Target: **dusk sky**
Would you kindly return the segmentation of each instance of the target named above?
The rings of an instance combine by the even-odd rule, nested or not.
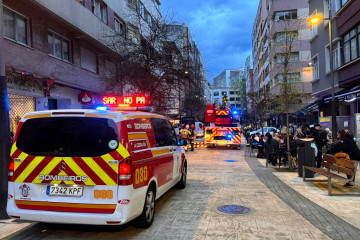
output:
[[[237,69],[245,65],[246,57],[251,54],[251,33],[258,5],[258,0],[183,0],[179,1],[171,0],[165,0],[161,2],[163,15],[173,15],[176,21],[180,23],[184,22],[188,26],[197,45],[201,52],[206,70],[208,75],[208,79],[212,84],[212,79],[221,73],[224,69]]]

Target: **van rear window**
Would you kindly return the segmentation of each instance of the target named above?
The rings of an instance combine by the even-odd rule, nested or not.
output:
[[[118,137],[116,123],[112,119],[98,118],[64,117],[53,117],[51,118],[40,118],[27,120],[23,125],[18,136],[17,143],[17,147],[22,151],[28,154],[39,156],[58,156],[81,157],[91,157],[100,156],[114,151],[118,145]]]

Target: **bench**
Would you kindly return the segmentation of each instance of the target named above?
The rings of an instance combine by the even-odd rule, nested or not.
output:
[[[328,181],[328,195],[331,196],[332,194],[332,187],[331,180],[332,178],[336,178],[345,181],[353,181],[355,177],[358,163],[357,161],[346,159],[338,159],[331,155],[327,154],[326,153],[323,157],[322,164],[321,163],[322,168],[318,168],[306,166],[303,166],[303,181],[322,181],[314,179],[310,180],[306,180],[305,177],[305,169],[324,176],[328,178],[327,183]],[[343,174],[351,176],[349,180],[347,177],[346,177],[336,174],[330,170],[336,171],[339,173],[343,173]]]

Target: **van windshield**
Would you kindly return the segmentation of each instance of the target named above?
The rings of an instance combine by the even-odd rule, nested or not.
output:
[[[27,154],[39,156],[57,156],[80,157],[91,157],[100,156],[114,151],[118,145],[118,137],[116,123],[112,119],[98,118],[68,117],[52,117],[50,118],[38,118],[25,121],[20,131],[16,144],[19,149]]]

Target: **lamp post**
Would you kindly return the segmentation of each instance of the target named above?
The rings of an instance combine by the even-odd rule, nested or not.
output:
[[[328,18],[322,18],[318,16],[313,17],[308,19],[309,23],[313,24],[317,24],[319,21],[324,20],[328,20],[329,22],[329,38],[330,66],[330,73],[331,81],[332,87],[331,85],[332,95],[331,105],[332,125],[332,138],[336,140],[337,134],[336,109],[335,100],[335,96],[334,87],[335,83],[334,83],[333,62],[333,56],[332,31],[332,15],[331,7],[329,7]]]

